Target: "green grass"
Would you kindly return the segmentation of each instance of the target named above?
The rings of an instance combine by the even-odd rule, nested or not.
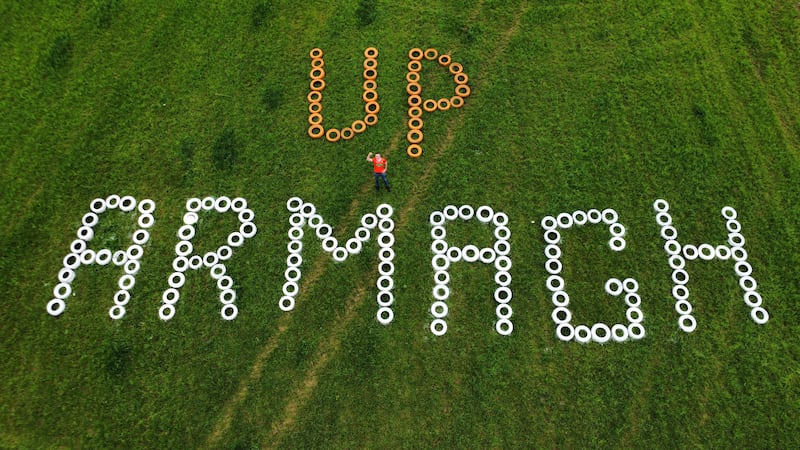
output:
[[[207,5],[194,2],[5,2],[0,8],[0,274],[0,351],[0,443],[3,447],[204,448],[231,404],[230,424],[213,444],[220,448],[395,447],[638,447],[797,448],[800,434],[799,259],[800,179],[800,10],[790,2],[644,2],[634,5],[611,2],[327,2],[323,4],[253,1]],[[505,338],[494,333],[493,271],[482,265],[458,264],[452,269],[449,332],[437,339],[428,331],[432,278],[428,214],[449,204],[489,205],[511,216],[514,334]],[[66,313],[55,319],[45,313],[58,270],[91,199],[115,193],[156,200],[156,220],[125,318],[117,322],[107,318],[120,269],[95,266],[79,268]],[[385,328],[375,321],[375,242],[344,264],[334,264],[311,238],[304,243],[304,277],[319,265],[321,277],[298,297],[297,307],[288,317],[277,308],[286,259],[287,198],[297,195],[314,204],[340,237],[352,235],[359,217],[388,201],[396,210],[395,322]],[[609,252],[604,230],[590,226],[564,232],[563,261],[575,322],[621,321],[622,306],[601,291],[607,277],[639,279],[648,336],[642,341],[601,346],[559,343],[554,334],[539,221],[545,214],[614,207],[628,231],[626,250]],[[157,316],[187,198],[212,195],[247,197],[259,230],[226,264],[237,285],[239,317],[231,323],[220,319],[217,289],[204,271],[189,274],[174,320],[163,324]],[[738,209],[754,274],[772,319],[763,327],[751,322],[729,262],[689,263],[691,297],[699,327],[691,335],[679,331],[670,293],[670,272],[651,206],[656,197],[668,199],[681,241],[721,243],[726,237],[719,209],[726,204]],[[463,109],[425,115],[424,157],[414,161],[405,155],[407,51],[433,46],[463,64],[473,91]],[[361,116],[362,52],[369,45],[379,48],[380,121],[353,141],[331,144],[306,135],[309,49],[322,47],[326,57],[325,124],[342,127]],[[216,248],[236,224],[234,216],[203,215],[194,244],[200,253]],[[102,217],[95,244],[121,249],[136,227],[128,216],[114,213]],[[392,194],[374,194],[366,152],[388,153]],[[454,223],[447,231],[453,245],[489,243],[488,227]],[[424,95],[447,95],[451,84],[444,72],[431,63],[422,69]],[[274,341],[278,345],[262,360],[262,350]]]

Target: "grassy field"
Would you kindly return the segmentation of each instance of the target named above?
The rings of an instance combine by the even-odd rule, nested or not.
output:
[[[796,448],[800,445],[800,237],[800,12],[794,2],[506,2],[491,0],[442,1],[220,2],[95,0],[91,2],[3,2],[0,6],[0,312],[0,447],[21,448],[507,447]],[[493,270],[481,264],[458,264],[452,269],[449,332],[438,339],[428,331],[433,288],[428,214],[449,204],[489,205],[510,216],[514,333],[506,338],[494,332]],[[119,267],[80,267],[65,314],[55,319],[45,313],[61,262],[92,199],[115,193],[156,200],[156,220],[125,318],[109,320]],[[246,197],[260,229],[226,264],[237,285],[239,317],[231,323],[220,319],[218,291],[205,271],[189,274],[175,318],[165,324],[157,316],[187,198],[224,195]],[[625,252],[610,252],[605,231],[591,226],[564,232],[563,259],[575,323],[623,322],[625,308],[602,291],[608,277],[634,277],[640,281],[647,336],[641,341],[607,345],[562,343],[554,335],[540,218],[587,208],[615,208],[628,232]],[[385,328],[375,321],[376,244],[372,240],[361,255],[336,265],[311,238],[305,241],[302,289],[291,314],[278,310],[286,255],[287,199],[296,195],[314,204],[339,237],[352,235],[360,217],[385,201],[395,207],[395,321]],[[682,241],[723,243],[726,235],[719,209],[728,204],[738,209],[751,265],[772,319],[762,327],[752,322],[730,262],[689,262],[690,288],[699,328],[689,335],[678,329],[668,264],[651,204],[658,198],[667,199]],[[425,115],[424,155],[417,160],[406,157],[406,65],[411,47],[435,47],[463,64],[473,92],[462,109]],[[354,140],[333,144],[307,137],[308,50],[318,46],[326,52],[325,122],[341,126],[364,115],[360,97],[362,53],[370,45],[379,49],[380,121]],[[135,227],[126,214],[104,216],[93,245],[124,249]],[[216,249],[236,224],[234,216],[206,216],[197,231],[196,251]],[[452,245],[491,243],[488,227],[466,222],[447,229]],[[388,155],[392,193],[374,193],[368,151]],[[431,63],[423,68],[424,96],[437,97],[451,91],[453,82]]]

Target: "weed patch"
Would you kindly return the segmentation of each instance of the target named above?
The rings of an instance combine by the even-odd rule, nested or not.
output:
[[[235,131],[232,128],[226,127],[217,138],[213,144],[211,156],[214,168],[221,171],[228,171],[232,170],[236,160],[237,154],[237,144]]]
[[[126,376],[128,368],[130,364],[132,348],[128,342],[115,342],[109,346],[105,360],[104,367],[107,375],[115,381],[120,379]]]
[[[359,0],[359,2],[355,12],[358,27],[361,28],[365,27],[371,24],[376,20],[378,11],[378,4],[377,0]]]
[[[263,89],[262,94],[262,103],[266,112],[270,112],[276,109],[283,103],[284,99],[284,90],[278,87],[272,86],[268,86]]]
[[[191,184],[194,165],[195,147],[194,141],[191,138],[185,137],[180,140],[178,147],[178,152],[180,163],[182,180],[184,185]]]
[[[251,18],[252,25],[256,28],[261,28],[267,25],[269,21],[272,17],[272,5],[268,2],[258,2],[254,7],[252,11]]]
[[[718,145],[719,139],[714,129],[713,125],[709,120],[705,107],[696,103],[692,108],[692,113],[697,122],[702,142],[708,147],[713,147]]]
[[[110,27],[119,7],[119,0],[101,0],[95,4],[94,10],[93,12],[96,25],[99,29],[107,29]]]
[[[47,68],[53,71],[59,71],[65,68],[69,65],[73,55],[73,40],[69,34],[59,34],[54,40],[46,52],[44,59],[44,63]]]

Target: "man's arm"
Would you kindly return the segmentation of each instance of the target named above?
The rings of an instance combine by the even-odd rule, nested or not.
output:
[[[371,162],[372,162],[372,157],[373,153],[371,152],[369,152],[366,158],[366,161]]]

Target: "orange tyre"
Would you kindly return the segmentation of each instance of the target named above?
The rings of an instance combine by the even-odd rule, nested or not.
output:
[[[323,57],[323,51],[319,48],[314,48],[310,51],[309,56],[313,59],[318,59]]]
[[[321,113],[322,107],[321,103],[319,102],[311,102],[308,109],[311,114],[317,113]]]
[[[315,139],[323,136],[325,132],[323,126],[316,124],[318,125],[311,125],[308,129],[308,133],[310,137]]]
[[[413,48],[409,51],[408,55],[410,60],[414,61],[418,61],[422,59],[423,55],[423,51],[421,49],[417,48]]]
[[[443,54],[439,56],[438,60],[439,64],[446,67],[447,66],[452,62],[451,56],[447,54]]]
[[[366,49],[365,48],[364,55],[366,58],[377,58],[378,54],[378,50],[374,47],[370,47]]]
[[[427,112],[432,112],[436,110],[437,108],[437,103],[435,100],[429,99],[424,101],[422,108]]]
[[[423,139],[423,134],[421,130],[410,130],[407,134],[407,139],[410,143],[415,144],[419,144]]]
[[[320,68],[315,68],[310,71],[310,78],[314,80],[320,79],[320,80],[324,78],[325,74],[325,73],[324,69]]]
[[[331,128],[326,131],[325,135],[326,139],[330,142],[335,142],[339,141],[341,137],[341,133],[338,129],[334,128]]]
[[[408,102],[407,102],[410,107],[421,106],[422,102],[421,96],[417,95],[412,95],[408,97]]]
[[[380,106],[378,102],[376,101],[369,101],[371,102],[367,102],[365,106],[365,110],[367,114],[377,114],[380,110]]]
[[[322,114],[318,113],[310,113],[309,116],[308,121],[310,125],[317,125],[322,123],[323,119],[323,118]]]
[[[421,62],[417,60],[412,60],[407,64],[408,71],[413,72],[417,72],[421,71],[422,67]]]
[[[449,99],[445,98],[442,98],[437,101],[437,108],[442,111],[445,111],[450,109],[451,105],[451,103]]]
[[[363,77],[367,80],[375,80],[377,77],[377,71],[374,69],[365,69],[363,73]]]
[[[460,73],[455,74],[454,79],[457,84],[467,84],[468,80],[468,78],[467,74],[463,72],[458,72]]]
[[[415,158],[416,158],[420,157],[422,153],[422,149],[420,145],[416,144],[410,144],[407,149],[407,153],[410,157]]]
[[[373,126],[374,125],[378,122],[378,118],[377,114],[366,114],[364,120],[365,124],[369,126]]]
[[[354,131],[352,128],[348,127],[344,127],[341,131],[341,138],[345,140],[351,140],[355,135]]]
[[[463,66],[459,63],[454,63],[450,64],[448,69],[450,73],[454,75],[463,72]]]
[[[321,102],[322,96],[321,92],[312,90],[307,96],[307,101],[308,99],[309,103]]]
[[[377,88],[377,84],[375,80],[365,80],[362,86],[364,90],[376,90]]]
[[[418,83],[408,83],[406,89],[407,94],[412,95],[419,95],[421,92],[421,85]]]
[[[418,83],[420,79],[420,77],[419,72],[407,72],[406,77],[406,81],[409,83]]]
[[[438,56],[438,52],[439,51],[434,48],[429,48],[425,50],[424,55],[425,59],[429,60],[430,61],[436,60]]]
[[[464,101],[463,97],[457,96],[455,96],[450,98],[450,102],[452,107],[455,108],[459,108],[463,106],[464,105]]]
[[[457,85],[455,89],[455,94],[460,97],[466,97],[470,95],[471,91],[471,90],[468,85]]]
[[[377,91],[373,90],[365,90],[362,95],[362,100],[366,102],[376,101],[378,97],[378,95]]]
[[[315,79],[310,82],[310,89],[313,91],[320,91],[324,89],[326,84],[324,80],[320,79]]]
[[[377,60],[378,59],[371,58],[367,58],[364,60],[363,67],[365,69],[376,69],[378,65]]]
[[[311,67],[317,69],[315,68],[320,68],[324,67],[324,59],[320,58],[315,58],[311,60]]]
[[[420,107],[414,106],[416,107],[410,107],[408,111],[409,118],[410,117],[421,117],[422,115],[422,110]]]
[[[351,126],[351,128],[355,133],[359,134],[365,131],[366,127],[365,121],[361,120],[355,120]]]
[[[421,118],[412,118],[408,120],[408,126],[410,130],[418,130],[422,129],[423,125],[423,122]]]

